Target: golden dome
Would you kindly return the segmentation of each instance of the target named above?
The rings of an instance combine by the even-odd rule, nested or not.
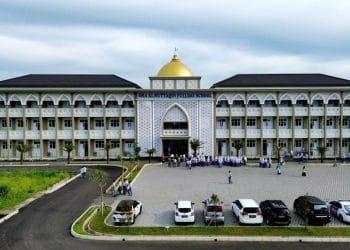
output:
[[[192,72],[187,66],[183,64],[177,56],[178,55],[174,55],[171,61],[163,66],[159,71],[158,74],[159,77],[189,77],[193,76]]]

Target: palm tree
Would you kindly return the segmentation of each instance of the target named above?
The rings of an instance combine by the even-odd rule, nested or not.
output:
[[[98,187],[100,192],[101,204],[101,212],[103,216],[103,188],[106,184],[106,176],[105,172],[104,172],[100,170],[94,170],[89,174],[88,179],[91,181],[97,184]]]
[[[318,147],[318,150],[321,156],[321,163],[322,163],[324,162],[325,154],[328,149],[327,146],[323,145],[322,145]]]
[[[111,148],[111,144],[110,143],[106,143],[104,146],[104,150],[106,151],[107,163],[108,165],[109,163],[109,152]]]
[[[197,156],[197,150],[202,147],[202,144],[203,146],[204,142],[202,142],[198,139],[192,139],[190,142],[191,149],[193,150],[194,154],[194,156]]]
[[[24,159],[24,154],[32,150],[32,145],[30,144],[15,144],[15,148],[19,153],[20,151],[20,163],[22,166]]]
[[[236,150],[236,154],[237,158],[239,156],[239,152],[244,146],[244,145],[243,141],[239,140],[234,142],[234,147]]]
[[[149,148],[151,149],[147,149],[146,152],[149,156],[149,164],[151,161],[151,157],[152,159],[153,155],[156,151],[156,149],[154,148]]]
[[[71,143],[67,143],[69,144],[65,144],[63,147],[63,150],[67,152],[67,161],[69,165],[70,163],[70,157],[71,153],[74,149],[74,145]]]

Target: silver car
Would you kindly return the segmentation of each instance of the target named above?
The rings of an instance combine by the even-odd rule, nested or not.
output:
[[[224,202],[215,202],[210,199],[208,199],[202,202],[204,205],[203,211],[204,219],[204,223],[207,225],[224,224],[224,209],[222,203]]]

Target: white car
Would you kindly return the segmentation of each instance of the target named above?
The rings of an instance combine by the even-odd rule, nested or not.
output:
[[[233,213],[236,217],[240,225],[241,224],[252,224],[261,225],[263,222],[263,215],[259,207],[259,206],[254,200],[250,199],[241,199],[234,201],[232,204],[232,209]]]
[[[348,223],[350,223],[350,200],[340,200],[336,201],[332,201],[328,203],[329,207],[330,213],[337,217],[340,221]]]
[[[178,201],[175,203],[175,224],[184,223],[190,223],[194,224],[195,222],[195,216],[194,207],[194,203],[190,201]]]
[[[142,213],[142,205],[140,201],[134,200],[121,200],[117,206],[113,214],[112,218],[115,224],[134,224],[135,222],[136,217]]]

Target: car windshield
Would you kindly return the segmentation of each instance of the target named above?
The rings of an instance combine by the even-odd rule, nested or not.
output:
[[[321,211],[319,212],[324,213],[328,211],[327,205],[314,205],[314,210],[317,211]]]
[[[116,211],[119,212],[128,212],[132,211],[132,206],[126,203],[121,203],[123,204],[118,204],[117,208],[116,206]]]
[[[259,208],[255,207],[251,207],[249,208],[244,208],[243,212],[244,211],[246,213],[255,213],[259,212]]]
[[[344,205],[345,210],[349,212],[350,212],[350,205]]]
[[[191,208],[178,208],[178,211],[182,213],[186,213],[191,212]]]
[[[288,215],[289,211],[288,213],[288,209],[279,209],[278,211],[277,209],[277,214],[280,215]]]
[[[223,211],[221,206],[208,206],[207,211],[210,212],[222,212]]]

